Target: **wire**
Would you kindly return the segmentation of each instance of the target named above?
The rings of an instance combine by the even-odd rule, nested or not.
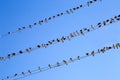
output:
[[[67,64],[72,63],[79,60],[84,59],[91,56],[95,56],[97,54],[104,53],[109,50],[114,49],[119,49],[120,47],[120,43],[115,43],[117,44],[113,44],[110,46],[106,46],[100,49],[97,49],[97,51],[92,51],[88,53],[84,53],[86,54],[83,56],[78,56],[75,58],[69,58],[69,60],[63,60],[63,61],[59,63],[60,62],[56,62],[56,64],[50,65],[52,64],[48,64],[48,66],[44,67],[40,67],[40,65],[37,69],[33,70],[30,70],[30,69],[26,72],[22,72],[19,74],[16,73],[12,76],[8,76],[5,78],[0,80],[4,80],[11,79],[16,80],[27,77],[31,75],[39,73],[45,71],[58,67],[65,65],[69,65]]]
[[[87,1],[86,4],[82,5],[82,4],[76,7],[69,9],[64,12],[59,13],[53,16],[43,19],[33,23],[34,24],[27,25],[29,26],[24,26],[20,28],[19,27],[16,31],[10,32],[10,31],[5,34],[1,35],[0,34],[0,38],[7,37],[5,36],[11,35],[15,33],[20,32],[27,29],[31,29],[35,26],[38,25],[42,25],[43,23],[47,23],[49,21],[54,19],[58,17],[60,17],[64,15],[71,14],[76,11],[87,6],[89,6],[94,3],[98,1],[102,1],[100,0],[94,0],[90,1]]]
[[[103,27],[117,22],[120,21],[120,15],[117,15],[112,18],[107,19],[101,22],[98,22],[96,26],[91,25],[90,27],[81,29],[80,30],[76,30],[76,31],[71,33],[67,36],[62,36],[61,38],[57,38],[49,41],[46,43],[39,44],[32,48],[33,47],[26,48],[25,50],[21,50],[15,53],[14,51],[13,53],[6,55],[8,56],[4,57],[2,61],[6,61],[4,60],[9,59],[18,55],[25,53],[29,53],[35,50],[42,48],[47,48],[47,47],[57,43],[61,43],[59,42],[64,43],[66,41],[72,40],[71,39],[81,35],[83,35],[83,36],[88,33]]]

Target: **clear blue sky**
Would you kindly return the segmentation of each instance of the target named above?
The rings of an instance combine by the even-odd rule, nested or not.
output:
[[[13,35],[5,37],[1,39],[0,40],[0,56],[6,56],[8,53],[17,52],[20,50],[26,49],[30,46],[34,47],[35,46],[40,43],[44,43],[50,40],[61,37],[62,35],[66,35],[73,31],[81,29],[84,27],[90,26],[92,24],[96,24],[100,21],[106,20],[106,19],[114,16],[120,14],[120,0],[102,0],[101,4],[100,2],[96,3],[89,7],[82,8],[82,9],[77,11],[70,15],[66,15],[58,18],[40,26],[39,25],[31,29],[26,30],[20,33],[17,33]],[[8,75],[12,75],[15,73],[19,73],[23,71],[27,71],[29,69],[35,69],[39,66],[46,66],[50,63],[51,64],[55,64],[58,60],[59,62],[64,59],[66,60],[72,57],[74,58],[79,55],[83,55],[87,52],[91,52],[92,50],[96,50],[103,47],[107,45],[110,45],[114,43],[120,42],[120,35],[119,37],[120,31],[119,22],[116,23],[94,31],[84,36],[80,36],[75,38],[70,41],[66,41],[64,44],[60,43],[47,47],[49,48],[43,49],[39,49],[34,51],[29,54],[25,54],[18,56],[17,56],[6,61],[0,61],[0,78],[2,78]],[[34,23],[34,22],[56,14],[65,11],[70,8],[75,7],[81,4],[83,4],[88,1],[86,0],[66,0],[68,1],[62,0],[0,0],[0,34],[3,34],[9,31],[14,31],[19,27],[28,25]],[[120,50],[112,50],[105,53],[106,54],[97,55],[94,57],[90,57],[80,61],[70,64],[67,66],[63,66],[53,69],[34,75],[32,75],[21,80],[120,80],[120,54],[119,56]]]

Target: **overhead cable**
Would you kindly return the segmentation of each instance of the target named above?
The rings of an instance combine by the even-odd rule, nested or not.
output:
[[[65,65],[69,65],[67,64],[72,63],[79,60],[86,58],[90,56],[95,56],[97,54],[105,53],[107,51],[114,49],[120,49],[120,43],[115,43],[117,44],[113,44],[109,46],[106,46],[102,48],[96,50],[92,50],[91,52],[84,53],[86,54],[83,56],[78,56],[75,58],[71,58],[71,57],[67,60],[62,60],[62,62],[56,62],[56,63],[52,65],[53,64],[48,64],[47,66],[43,67],[39,66],[34,70],[32,70],[28,69],[27,71],[23,71],[20,73],[16,73],[11,76],[5,76],[7,77],[0,80],[7,80],[11,79],[16,80],[27,77],[27,76],[31,76],[31,75],[35,74],[48,70],[58,67]]]
[[[5,59],[9,59],[18,55],[26,53],[29,53],[35,50],[42,48],[46,48],[51,45],[58,43],[61,43],[59,42],[64,43],[66,41],[72,40],[71,39],[81,35],[85,36],[84,35],[90,32],[98,29],[103,27],[114,23],[120,21],[120,14],[118,15],[117,15],[111,18],[105,20],[101,22],[98,22],[97,25],[93,26],[95,25],[91,25],[90,27],[81,29],[79,30],[75,30],[77,31],[72,32],[67,36],[62,36],[61,38],[57,38],[49,41],[45,43],[39,44],[38,43],[35,47],[31,47],[24,49],[26,50],[19,50],[18,52],[14,52],[9,54],[6,55],[8,56],[4,57],[2,61],[7,60]]]
[[[1,35],[0,34],[0,38],[2,38],[6,36],[11,35],[15,33],[20,32],[27,29],[32,29],[34,26],[41,25],[48,22],[49,21],[50,21],[56,18],[60,17],[64,15],[71,14],[76,11],[87,6],[89,6],[96,2],[100,1],[102,0],[89,0],[91,1],[87,1],[83,6],[83,4],[79,5],[76,7],[69,9],[64,12],[59,13],[53,16],[46,18],[43,19],[35,22],[33,24],[29,24],[28,26],[19,27],[16,31],[10,31],[5,34]]]

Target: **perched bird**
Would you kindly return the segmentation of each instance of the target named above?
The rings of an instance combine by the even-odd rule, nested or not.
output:
[[[99,28],[102,27],[102,23],[100,21],[97,25]]]
[[[64,64],[68,65],[67,62],[68,61],[63,60]]]
[[[23,29],[19,28],[18,27],[18,31],[21,31]]]
[[[27,28],[25,27],[25,26],[21,28],[23,29]]]
[[[89,53],[86,53],[86,56],[89,56]]]
[[[29,73],[31,74],[31,71],[29,69],[28,72]]]
[[[17,53],[12,53],[12,56],[15,56],[16,54]]]
[[[80,60],[80,56],[77,56],[77,59]]]
[[[40,48],[40,45],[37,45],[38,48]]]
[[[23,72],[20,74],[25,75],[25,73]]]
[[[12,34],[12,32],[8,32],[8,35]]]
[[[17,74],[17,73],[15,73],[14,75],[16,78]]]
[[[92,1],[88,1],[87,4],[89,6],[94,2]]]
[[[69,14],[71,13],[67,10],[66,13]]]
[[[29,49],[26,49],[26,52],[30,52]]]
[[[29,28],[32,28],[32,25],[29,25]]]
[[[52,68],[50,64],[47,65],[49,66],[47,67]]]
[[[19,53],[22,54],[23,52],[24,51],[20,50]]]
[[[74,61],[71,57],[70,60],[71,61],[73,62]]]
[[[37,24],[37,22],[35,22],[34,25],[35,27]]]
[[[59,62],[55,63],[58,65],[56,66],[60,66],[60,63]]]
[[[93,50],[91,53],[92,56],[95,56],[95,52]]]
[[[41,67],[38,67],[38,70],[42,71]]]
[[[95,29],[93,25],[91,25],[91,28],[94,30]]]
[[[120,46],[120,44],[118,43],[114,46],[118,49]]]
[[[11,77],[7,76],[7,80],[8,79]]]
[[[84,35],[83,30],[80,30],[80,32],[83,36]]]
[[[79,35],[81,34],[76,30],[76,34]]]
[[[7,57],[10,58],[11,56],[11,54],[8,54]]]

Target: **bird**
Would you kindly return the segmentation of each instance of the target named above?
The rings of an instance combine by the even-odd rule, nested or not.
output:
[[[68,61],[63,60],[64,64],[68,65],[67,62]]]
[[[115,21],[112,17],[110,20],[110,23],[116,22]]]
[[[34,26],[38,24],[36,23],[35,21]]]
[[[40,48],[40,45],[37,45],[38,48]]]
[[[29,25],[29,28],[32,28],[32,25]]]
[[[21,31],[23,29],[19,28],[18,27],[18,31]]]
[[[65,13],[60,13],[62,17],[62,15]]]
[[[91,28],[94,30],[95,29],[93,25],[91,25]]]
[[[80,60],[80,56],[77,56],[77,59]]]
[[[48,42],[51,46],[53,42],[52,41],[48,41]]]
[[[24,51],[20,50],[19,53],[22,54],[23,52]]]
[[[29,49],[26,49],[26,52],[30,52]]]
[[[51,20],[53,18],[49,17],[48,20]]]
[[[53,38],[52,43],[56,41],[54,40]]]
[[[81,28],[80,32],[83,36],[84,35],[83,30]]]
[[[31,74],[31,71],[29,69],[28,72],[29,73]]]
[[[102,23],[100,22],[96,25],[100,28],[102,25]]]
[[[23,29],[27,28],[25,27],[25,26],[21,28]]]
[[[52,68],[50,64],[47,65],[49,66],[47,67]]]
[[[86,56],[89,56],[89,53],[86,53]]]
[[[98,0],[92,0],[96,2]]]
[[[77,36],[76,32],[73,32],[73,35],[76,36]]]
[[[42,71],[41,67],[39,65],[38,70]]]
[[[49,42],[48,44],[47,42],[46,47],[49,46]]]
[[[55,63],[58,65],[56,66],[60,66],[60,63],[59,62]]]
[[[95,52],[93,50],[91,53],[92,56],[95,56]]]
[[[59,42],[60,42],[60,39],[57,38],[56,41]]]
[[[58,18],[60,15],[61,14],[57,14]]]
[[[113,43],[112,47],[115,49],[116,47]]]
[[[103,21],[103,25],[105,26],[106,25],[106,21]]]
[[[67,36],[67,39],[70,40],[70,36]]]
[[[101,53],[100,49],[98,49],[98,53]]]
[[[88,1],[87,4],[89,6],[94,2],[92,1]]]
[[[109,22],[111,20],[107,19],[106,22]]]
[[[103,54],[105,52],[104,48],[99,50],[102,52]]]
[[[69,14],[71,13],[67,10],[66,13]]]
[[[76,30],[76,34],[79,35],[81,34]]]
[[[110,49],[112,49],[111,45],[109,48]]]
[[[42,47],[45,48],[46,48],[46,44],[42,44]]]
[[[40,22],[39,20],[39,24],[42,25],[43,21],[42,19]]]
[[[10,58],[11,56],[11,54],[8,54],[7,57]]]
[[[120,13],[117,17],[118,22],[120,19]]]
[[[62,36],[61,40],[63,43],[66,39],[66,37]]]
[[[74,37],[74,36],[71,32],[70,35],[71,38]]]
[[[78,7],[75,8],[78,9],[79,9],[79,5]]]
[[[70,60],[71,61],[73,62],[74,61],[71,57]]]
[[[32,48],[30,46],[29,50],[32,51]]]
[[[73,10],[76,10],[76,8],[73,8]]]
[[[16,54],[17,53],[12,53],[12,56],[15,56]]]
[[[48,22],[48,19],[46,18],[43,20],[46,22]]]
[[[7,80],[8,79],[11,77],[7,76]]]
[[[12,34],[12,32],[8,32],[8,35]]]
[[[90,29],[84,28],[84,31],[90,32]]]
[[[15,73],[14,75],[16,78],[17,74],[17,73]]]
[[[54,15],[53,18],[56,18]]]
[[[70,9],[70,12],[73,13],[73,11],[74,10]]]
[[[120,47],[120,44],[118,43],[115,45],[117,49]]]
[[[80,5],[80,7],[83,7],[83,5]]]
[[[20,73],[23,75],[25,75],[25,73],[23,72]]]

